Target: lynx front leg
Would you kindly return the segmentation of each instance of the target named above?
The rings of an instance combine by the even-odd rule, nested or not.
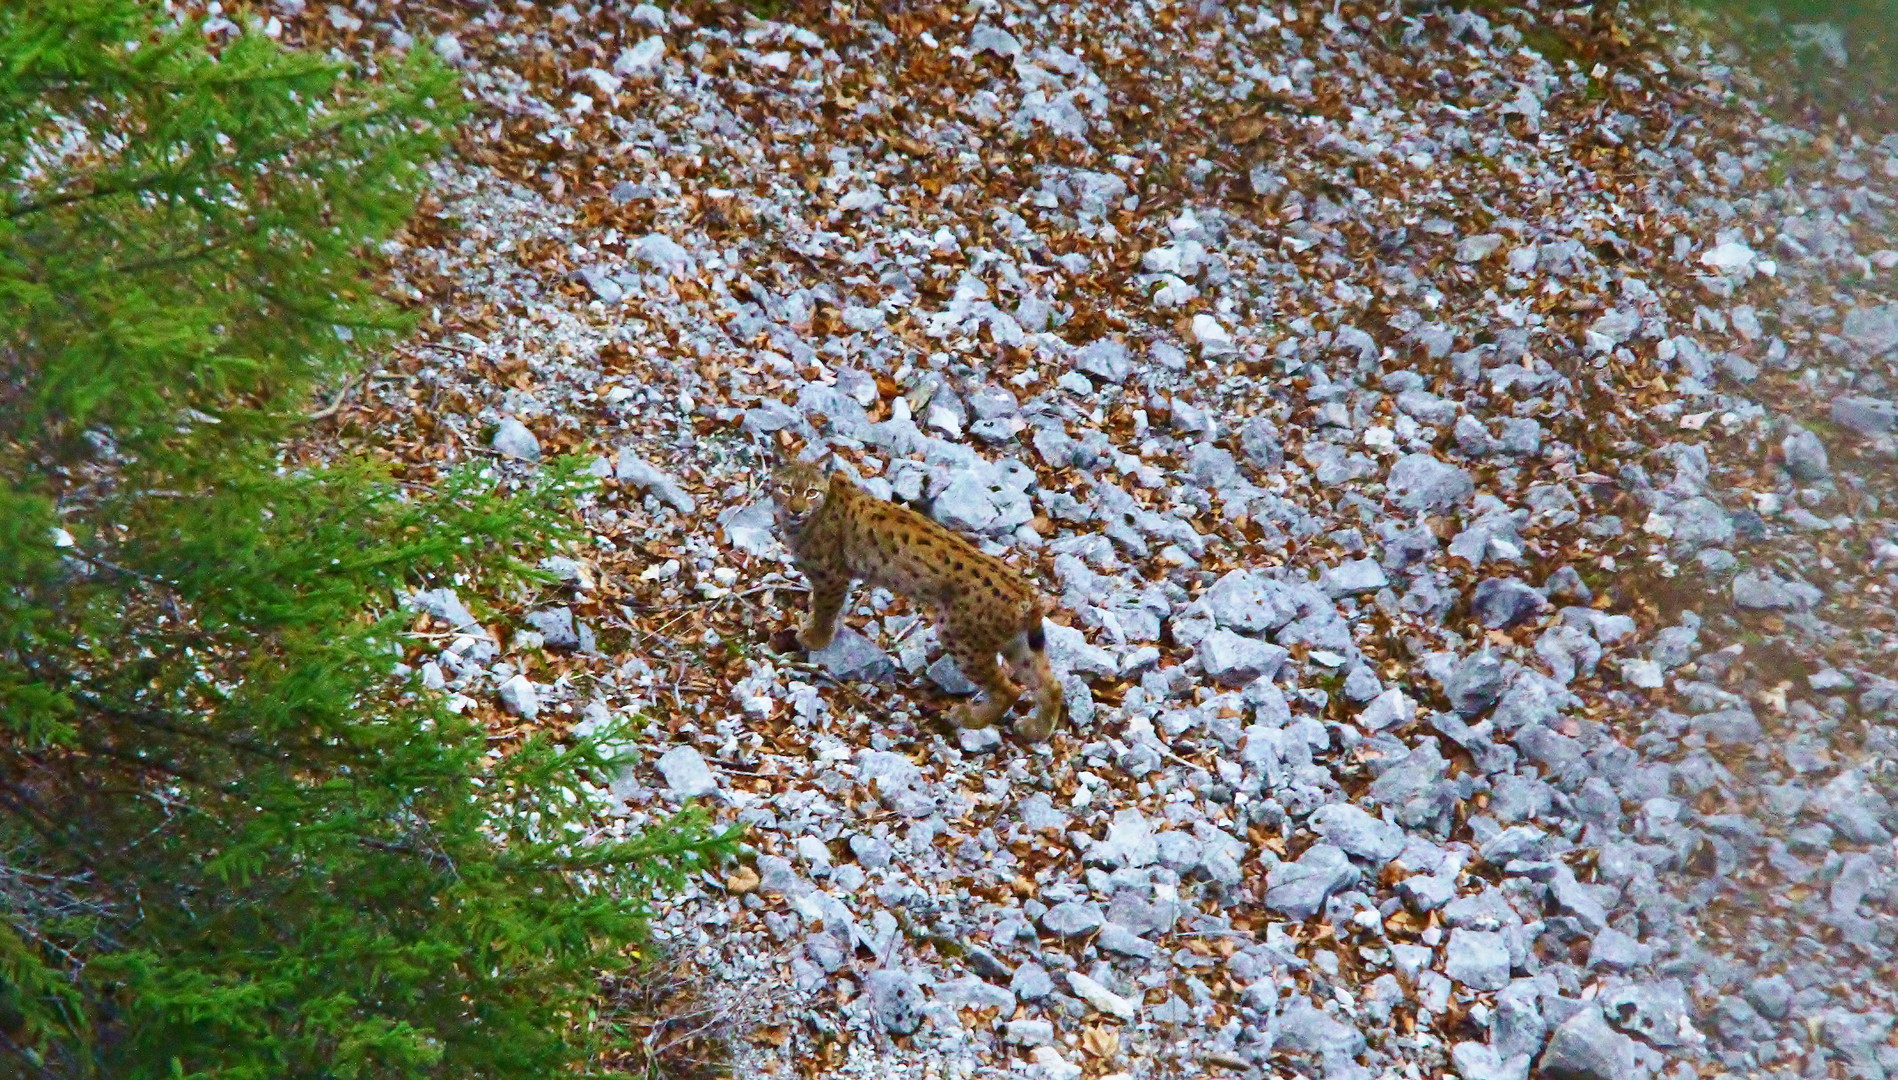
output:
[[[819,574],[810,576],[809,615],[797,634],[797,640],[805,649],[815,652],[827,647],[834,637],[837,620],[847,596],[849,581],[847,577]]]

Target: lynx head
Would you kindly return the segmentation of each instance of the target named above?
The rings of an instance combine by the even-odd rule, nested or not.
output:
[[[822,504],[829,486],[829,475],[820,465],[791,459],[779,461],[772,473],[769,488],[778,525],[781,529],[800,530]]]

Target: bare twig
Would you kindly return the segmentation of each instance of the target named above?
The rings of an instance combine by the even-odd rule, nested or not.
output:
[[[365,389],[374,372],[366,371],[359,377],[350,379],[338,390],[324,407],[310,414],[307,418],[313,421],[325,419],[339,411],[350,392],[360,384]]]

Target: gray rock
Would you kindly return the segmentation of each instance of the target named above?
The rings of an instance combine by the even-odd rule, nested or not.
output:
[[[538,715],[539,701],[535,686],[524,674],[516,674],[507,680],[498,688],[497,693],[503,708],[508,712],[526,719],[533,719]]]
[[[1695,617],[1690,623],[1665,628],[1657,632],[1649,651],[1649,658],[1664,670],[1681,666],[1691,659],[1698,646],[1699,619]]]
[[[874,784],[880,786],[911,786],[922,781],[922,773],[919,767],[907,757],[899,753],[885,750],[861,750],[857,756],[856,762],[859,782],[866,785]]]
[[[1073,993],[1099,1012],[1118,1017],[1123,1020],[1131,1021],[1137,1013],[1138,1005],[1136,1001],[1113,992],[1091,977],[1076,971],[1066,973],[1066,980]]]
[[[1019,965],[1011,979],[1010,988],[1017,998],[1023,1001],[1037,1001],[1045,998],[1055,990],[1053,981],[1047,971],[1038,963],[1029,962]]]
[[[1551,1080],[1625,1080],[1635,1074],[1635,1044],[1629,1037],[1610,1028],[1603,1019],[1599,1009],[1591,1003],[1573,1015],[1556,1029],[1539,1062],[1540,1073]]]
[[[1327,1059],[1350,1059],[1363,1052],[1367,1046],[1365,1036],[1354,1026],[1346,1024],[1315,1007],[1304,993],[1294,993],[1287,1002],[1280,1017],[1279,1042],[1288,1049],[1315,1054]]]
[[[1616,898],[1616,891],[1610,886],[1600,886],[1582,883],[1575,878],[1573,870],[1565,863],[1557,862],[1549,884],[1551,897],[1557,910],[1578,920],[1588,933],[1598,933],[1606,927],[1608,910],[1607,905]]]
[[[478,626],[478,621],[459,599],[451,588],[441,587],[434,589],[417,592],[408,596],[405,603],[411,608],[426,613],[435,618],[442,619],[459,630]]]
[[[1368,664],[1358,664],[1351,667],[1347,674],[1342,687],[1344,694],[1349,700],[1359,703],[1368,703],[1375,700],[1385,692],[1382,684]]]
[[[1532,457],[1540,453],[1543,432],[1540,423],[1532,418],[1503,417],[1500,421],[1500,433],[1498,444],[1504,453],[1518,457]]]
[[[675,745],[658,758],[656,766],[673,794],[680,799],[702,797],[714,794],[718,789],[717,781],[697,750],[688,745]]]
[[[1424,423],[1439,427],[1450,426],[1457,420],[1459,411],[1456,402],[1448,400],[1428,391],[1420,389],[1413,389],[1398,392],[1395,403],[1398,409]]]
[[[1841,326],[1841,336],[1873,358],[1898,350],[1898,303],[1880,306],[1860,306],[1847,313]]]
[[[1753,610],[1809,610],[1822,596],[1818,589],[1804,583],[1781,581],[1765,571],[1746,570],[1736,575],[1731,586],[1733,601],[1736,607]]]
[[[1898,1062],[1898,1058],[1889,1042],[1895,1019],[1892,1012],[1882,1009],[1858,1014],[1842,1007],[1835,1007],[1824,1011],[1820,1039],[1835,1058],[1842,1059],[1849,1075],[1857,1077],[1876,1077],[1889,1074],[1889,1066]]]
[[[1400,507],[1411,512],[1433,512],[1454,508],[1474,493],[1474,484],[1467,472],[1420,451],[1403,457],[1392,466],[1386,485],[1387,496]]]
[[[1542,990],[1536,980],[1518,978],[1496,996],[1491,1028],[1491,1043],[1500,1057],[1505,1060],[1518,1056],[1532,1057],[1542,1050],[1548,1029],[1548,1024],[1538,1002]]]
[[[1455,928],[1450,935],[1445,950],[1445,974],[1455,981],[1478,990],[1500,990],[1509,983],[1510,956],[1506,938],[1502,932]]]
[[[1373,592],[1389,585],[1389,579],[1375,560],[1366,558],[1346,562],[1323,571],[1318,586],[1333,598]]]
[[[1696,716],[1690,721],[1690,730],[1704,736],[1709,744],[1717,746],[1742,746],[1755,744],[1764,734],[1762,726],[1749,707],[1721,710]]]
[[[1402,760],[1387,769],[1370,784],[1369,795],[1379,803],[1394,807],[1399,823],[1414,828],[1433,823],[1453,807],[1458,797],[1455,785],[1443,783],[1448,766],[1434,740],[1425,740]]]
[[[1116,892],[1106,914],[1107,921],[1121,926],[1140,936],[1170,931],[1178,917],[1180,905],[1175,901],[1159,900],[1151,902],[1141,898],[1139,889],[1123,888]]]
[[[963,675],[952,657],[944,653],[926,669],[928,677],[940,688],[947,693],[959,695],[974,694],[979,689]]]
[[[998,56],[1005,57],[1018,56],[1022,50],[1020,43],[1014,36],[1005,30],[985,24],[980,24],[971,31],[969,41],[969,50],[972,55],[979,55],[984,52],[991,52]]]
[[[1384,691],[1371,701],[1358,716],[1359,724],[1369,733],[1403,726],[1414,720],[1416,715],[1416,703],[1399,689],[1392,688]]]
[[[965,754],[982,754],[992,752],[1000,748],[1004,741],[1003,735],[998,727],[992,725],[984,728],[962,728],[957,731],[957,743]]]
[[[1626,972],[1647,961],[1648,953],[1632,936],[1609,927],[1598,933],[1592,941],[1586,965],[1591,969],[1600,969],[1615,973]]]
[[[1789,1015],[1795,993],[1792,985],[1783,975],[1774,975],[1754,980],[1745,991],[1745,997],[1761,1015],[1773,1020],[1783,1020]]]
[[[1459,715],[1469,719],[1479,715],[1496,703],[1503,690],[1503,673],[1501,661],[1492,653],[1486,649],[1463,659],[1456,666],[1443,684],[1445,694]]]
[[[1023,825],[1030,830],[1039,831],[1051,829],[1059,831],[1068,829],[1071,818],[1053,807],[1051,797],[1045,793],[1036,792],[1022,799],[1018,805],[1017,812]]]
[[[1352,855],[1365,859],[1380,868],[1401,853],[1406,843],[1406,838],[1401,828],[1374,817],[1362,809],[1348,803],[1334,803],[1318,808],[1307,820],[1307,827],[1327,841]]]
[[[1485,1043],[1467,1041],[1454,1044],[1451,1050],[1451,1060],[1461,1080],[1526,1080],[1530,1063],[1530,1054],[1520,1054],[1508,1059],[1501,1057],[1495,1048]]]
[[[1496,777],[1492,782],[1489,812],[1500,821],[1508,823],[1534,820],[1550,810],[1552,799],[1550,786],[1539,779],[1512,774]]]
[[[1420,874],[1403,879],[1398,886],[1400,897],[1412,908],[1422,914],[1442,907],[1457,895],[1457,887],[1455,876],[1448,874]]]
[[[994,981],[1007,980],[1013,975],[1013,971],[986,948],[972,943],[965,943],[965,961],[971,969],[984,978]]]
[[[547,647],[558,649],[574,649],[581,643],[575,628],[572,612],[568,607],[556,607],[532,612],[525,616],[525,621],[541,634]]]
[[[1127,347],[1121,342],[1111,339],[1099,339],[1081,348],[1076,355],[1076,369],[1098,377],[1110,384],[1125,383],[1131,373],[1131,361]]]
[[[1078,629],[1051,622],[1044,622],[1046,650],[1050,665],[1058,677],[1064,678],[1069,674],[1101,676],[1112,676],[1118,674],[1119,666],[1113,654],[1105,649],[1087,642],[1082,632]]]
[[[1109,952],[1144,959],[1153,959],[1157,951],[1153,943],[1144,939],[1127,928],[1111,922],[1105,922],[1094,941],[1098,947]]]
[[[1210,443],[1201,443],[1194,446],[1189,457],[1188,474],[1197,482],[1209,488],[1224,493],[1239,481],[1238,467],[1234,457],[1230,451]]]
[[[872,1015],[882,1029],[892,1035],[906,1035],[914,1033],[921,1025],[923,1018],[923,995],[914,978],[909,972],[899,969],[884,968],[870,973],[865,982],[865,988],[871,1004]]]
[[[1319,912],[1328,896],[1358,881],[1359,874],[1342,848],[1322,842],[1306,850],[1297,861],[1281,863],[1268,872],[1264,905],[1294,921],[1301,921]]]
[[[810,890],[809,884],[797,873],[789,859],[780,856],[760,855],[757,860],[756,868],[760,876],[759,888],[767,893],[795,896],[807,894]]]
[[[933,500],[932,513],[937,520],[953,528],[970,532],[981,532],[996,524],[999,514],[989,487],[972,472],[964,471],[957,474]]]
[[[845,952],[829,934],[820,932],[809,937],[804,944],[805,954],[827,973],[834,973],[841,968],[845,960]]]
[[[858,865],[868,870],[879,869],[889,865],[894,856],[894,848],[887,842],[865,833],[857,833],[850,838],[849,845]]]
[[[1487,629],[1504,629],[1513,627],[1536,617],[1550,605],[1534,588],[1517,578],[1489,578],[1478,584],[1471,595],[1471,610]]]
[[[1244,570],[1233,570],[1221,577],[1201,598],[1202,603],[1217,625],[1248,634],[1268,633],[1279,629],[1298,617],[1298,605],[1291,589],[1281,582],[1259,576]]]
[[[666,235],[654,233],[639,238],[634,244],[632,253],[637,260],[668,276],[676,276],[690,270],[694,264],[689,252]]]
[[[1497,450],[1497,444],[1483,423],[1472,415],[1466,413],[1458,416],[1453,429],[1453,434],[1459,450],[1467,456],[1478,459],[1489,456]]]
[[[1870,784],[1859,767],[1842,772],[1826,783],[1815,800],[1815,809],[1823,813],[1826,823],[1855,843],[1866,844],[1881,844],[1891,840],[1892,833],[1888,823],[1897,821],[1891,802]]]
[[[1003,1016],[1012,1013],[1015,1007],[1015,996],[1009,989],[991,984],[978,977],[972,975],[937,983],[932,989],[935,998],[956,1008],[997,1009]]]
[[[1898,402],[1864,396],[1846,396],[1833,399],[1831,414],[1833,422],[1868,437],[1873,437],[1890,433],[1898,428]]]
[[[1019,402],[1014,394],[1005,388],[993,386],[984,386],[969,395],[969,406],[978,418],[984,420],[1000,419],[1017,415],[1021,412]]]
[[[1259,469],[1277,469],[1283,465],[1283,449],[1279,432],[1270,421],[1262,417],[1255,417],[1246,421],[1240,428],[1240,446],[1249,461]]]
[[[1711,499],[1701,496],[1694,496],[1675,503],[1664,515],[1670,523],[1672,540],[1677,545],[1691,549],[1697,549],[1711,546],[1722,547],[1733,542],[1735,532],[1732,517],[1725,509]]]
[[[520,420],[508,416],[500,421],[493,436],[491,445],[500,455],[533,462],[541,457],[541,448],[537,438]]]
[[[1598,998],[1602,1012],[1612,1027],[1639,1037],[1652,1045],[1664,1048],[1682,1046],[1697,1038],[1688,1022],[1690,1010],[1683,985],[1675,978],[1651,983],[1619,986]]]
[[[865,750],[860,752],[857,759],[859,783],[872,788],[880,803],[887,808],[909,818],[927,818],[935,812],[935,801],[926,790],[920,770],[902,754],[886,751]]]
[[[1824,444],[1816,434],[1802,427],[1795,426],[1780,443],[1786,466],[1798,480],[1810,482],[1822,480],[1830,475],[1829,459]]]
[[[1827,667],[1812,673],[1808,678],[1808,684],[1813,690],[1823,693],[1834,693],[1856,689],[1857,684],[1851,676],[1835,668]]]
[[[1139,809],[1128,807],[1117,811],[1105,838],[1088,849],[1087,860],[1111,868],[1136,868],[1150,865],[1159,860],[1159,848],[1151,824]]]
[[[1222,627],[1209,633],[1196,644],[1196,656],[1202,670],[1217,683],[1228,686],[1243,686],[1263,676],[1271,677],[1290,655],[1286,648],[1240,635]]]
[[[1502,830],[1481,845],[1479,852],[1484,861],[1498,867],[1506,865],[1509,861],[1518,859],[1537,860],[1545,858],[1548,835],[1538,829],[1525,825],[1515,825]]]
[[[1479,262],[1493,254],[1504,243],[1504,236],[1496,233],[1486,233],[1464,237],[1460,240],[1454,254],[1455,260],[1460,263],[1470,263]]]
[[[1460,717],[1452,713],[1432,712],[1427,719],[1431,725],[1458,745],[1469,751],[1478,770],[1486,774],[1506,773],[1515,768],[1519,756],[1513,748],[1497,744],[1488,738],[1484,732],[1472,727]]]
[[[1050,1046],[1054,1039],[1054,1030],[1052,1024],[1045,1020],[1022,1019],[1008,1021],[1004,1026],[1004,1041],[1010,1044],[1028,1047]]]
[[[1566,686],[1578,675],[1587,676],[1593,674],[1602,656],[1602,645],[1590,634],[1578,628],[1558,625],[1551,627],[1538,636],[1535,646],[1535,653],[1548,664],[1553,678]]]
[[[586,267],[578,271],[580,277],[597,298],[607,305],[617,304],[624,296],[624,289],[610,275],[596,267]]]
[[[1572,566],[1565,564],[1545,578],[1543,589],[1547,596],[1554,599],[1572,601],[1579,604],[1587,604],[1592,598],[1592,592],[1581,577],[1579,572]]]
[[[832,641],[823,649],[810,654],[810,660],[824,667],[833,677],[843,680],[874,681],[888,677],[895,672],[895,662],[887,653],[861,634],[847,627],[839,627]]]
[[[1049,908],[1040,918],[1042,926],[1049,931],[1065,937],[1080,937],[1097,930],[1105,920],[1100,905],[1089,901],[1066,901]]]
[[[620,482],[649,492],[681,513],[690,514],[696,512],[696,501],[672,478],[628,449],[622,449],[619,454],[615,474]]]

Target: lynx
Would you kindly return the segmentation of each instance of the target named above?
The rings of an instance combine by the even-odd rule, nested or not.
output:
[[[964,675],[985,693],[979,705],[960,704],[951,716],[959,727],[984,728],[1002,718],[1021,697],[1024,690],[996,662],[1001,653],[1015,678],[1025,678],[1034,693],[1035,715],[1016,723],[1016,733],[1034,742],[1047,739],[1064,711],[1062,691],[1048,664],[1042,627],[1043,603],[1036,589],[1003,562],[983,552],[965,538],[913,510],[868,494],[842,473],[799,462],[787,462],[773,471],[771,491],[780,536],[811,583],[809,616],[795,636],[804,649],[816,651],[830,644],[849,588],[854,580],[888,588],[934,610],[939,640]]]

